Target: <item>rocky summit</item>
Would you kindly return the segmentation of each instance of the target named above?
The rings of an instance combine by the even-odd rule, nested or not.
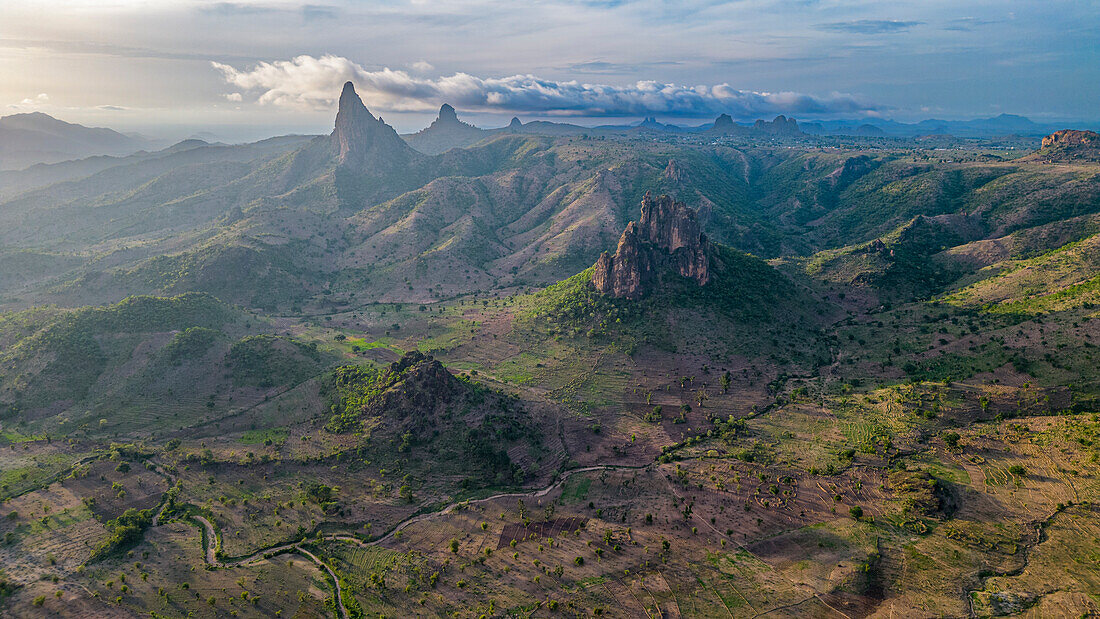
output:
[[[1081,130],[1059,130],[1043,138],[1041,146],[1045,148],[1063,145],[1066,146],[1079,146],[1100,145],[1100,135],[1093,131]]]
[[[1059,130],[1043,138],[1040,149],[1030,157],[1050,163],[1077,162],[1093,162],[1100,161],[1100,134],[1086,130]]]
[[[440,108],[437,118],[426,128],[416,133],[405,136],[405,140],[415,149],[426,154],[438,154],[454,148],[462,148],[470,146],[486,137],[487,132],[475,126],[460,120],[454,107],[444,102]]]
[[[405,161],[409,158],[409,148],[392,127],[388,125],[380,118],[375,118],[366,107],[356,92],[351,81],[345,83],[339,99],[338,111],[331,139],[341,163],[368,167],[380,165],[391,166],[395,163]]]
[[[647,295],[664,272],[673,271],[681,276],[692,279],[701,286],[710,282],[710,245],[705,234],[701,233],[693,210],[665,195],[654,198],[647,192],[642,201],[640,222],[629,222],[619,241],[615,253],[604,252],[597,261],[592,276],[592,282],[599,291],[614,297],[637,299]]]
[[[802,133],[796,120],[792,118],[789,119],[782,115],[778,115],[773,121],[769,122],[762,120],[756,120],[753,128],[758,132],[768,134],[788,136],[798,135]]]
[[[440,108],[437,119],[433,124],[438,123],[442,124],[445,123],[449,124],[454,123],[459,123],[455,109],[451,105],[444,103]]]

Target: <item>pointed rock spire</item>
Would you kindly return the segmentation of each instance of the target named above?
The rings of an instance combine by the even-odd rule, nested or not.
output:
[[[517,117],[513,117],[509,123],[508,128],[512,130],[517,130],[522,128],[522,123]]]
[[[455,109],[451,105],[444,103],[440,108],[436,122],[442,124],[447,123],[445,124],[459,123]]]
[[[380,157],[403,156],[408,148],[393,129],[380,118],[375,118],[366,107],[356,92],[351,81],[345,83],[339,99],[339,105],[333,132],[331,136],[341,161],[355,160],[359,163],[372,163]]]
[[[355,120],[368,119],[372,121],[376,119],[369,112],[356,92],[352,82],[348,81],[344,85],[339,99],[338,112],[336,122],[336,128],[339,129],[342,123],[347,124]]]
[[[694,281],[700,286],[708,284],[711,277],[710,268],[711,248],[705,234],[701,232],[693,210],[668,196],[653,197],[647,192],[643,198],[640,222],[630,222],[620,238],[614,255],[604,251],[596,263],[591,280],[598,291],[615,297],[637,299],[647,295],[663,271],[670,270]]]

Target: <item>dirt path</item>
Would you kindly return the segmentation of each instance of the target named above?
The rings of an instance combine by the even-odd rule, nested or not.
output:
[[[633,466],[629,465],[595,465],[571,470],[564,473],[561,478],[542,489],[524,492],[501,493],[478,499],[473,499],[455,502],[450,504],[438,511],[415,515],[401,522],[388,532],[376,540],[369,542],[370,545],[377,544],[392,538],[394,534],[413,524],[436,517],[448,514],[458,508],[473,504],[488,502],[504,498],[542,498],[563,484],[573,475],[580,473],[601,470],[638,470],[647,468],[650,464]]]
[[[448,514],[460,507],[507,498],[541,498],[558,488],[573,475],[600,470],[637,470],[653,466],[648,464],[639,466],[619,465],[597,465],[573,469],[564,473],[560,478],[544,488],[524,492],[500,493],[483,498],[454,502],[437,511],[412,516],[399,523],[383,536],[368,542],[346,533],[323,535],[316,539],[352,543],[364,547],[375,546],[393,538],[396,533],[413,524]],[[301,542],[276,545],[260,549],[249,555],[232,561],[222,561],[217,558],[216,547],[217,534],[214,525],[203,516],[195,515],[191,517],[204,529],[204,557],[207,564],[215,568],[231,568],[242,567],[283,554],[299,554],[308,558],[331,577],[334,587],[336,606],[340,619],[347,619],[348,615],[342,600],[342,592],[338,576],[327,564],[301,546]],[[158,513],[154,523],[159,525],[163,509]]]
[[[313,554],[299,547],[298,546],[297,551],[310,559],[316,564],[324,569],[330,576],[333,580],[334,584],[336,606],[340,619],[347,619],[347,612],[342,600],[342,592],[339,579],[332,569]]]

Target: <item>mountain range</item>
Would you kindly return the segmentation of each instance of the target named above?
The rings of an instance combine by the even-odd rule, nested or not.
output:
[[[159,142],[138,136],[125,135],[107,128],[91,128],[58,120],[44,113],[36,112],[0,117],[0,171],[21,169],[39,163],[54,163],[97,155],[109,155],[118,156],[131,154],[140,150],[158,148],[162,146]]]
[[[165,150],[122,157],[100,157],[0,174],[0,251],[20,253],[23,261],[66,267],[48,278],[34,268],[9,276],[9,291],[31,285],[26,302],[116,301],[130,294],[167,294],[200,289],[241,304],[272,308],[310,300],[351,303],[353,294],[398,301],[433,301],[488,288],[547,284],[585,268],[614,243],[645,191],[667,193],[698,211],[700,223],[713,239],[765,257],[799,255],[878,238],[917,215],[935,216],[970,208],[968,235],[1004,234],[1053,216],[1027,202],[983,212],[982,201],[995,184],[1007,191],[1032,172],[1010,165],[963,165],[951,170],[880,156],[834,154],[781,148],[683,144],[630,138],[656,130],[653,123],[614,131],[623,139],[569,131],[557,137],[540,133],[546,124],[516,122],[502,130],[484,131],[459,121],[448,105],[431,127],[405,139],[367,110],[349,83],[344,89],[331,135],[277,138],[235,147],[189,140]],[[1065,211],[1088,212],[1091,180],[1067,180],[1051,172],[1035,179]],[[783,118],[744,127],[723,116],[705,135],[797,136],[797,122]],[[887,190],[901,186],[935,187],[941,199],[913,202]]]
[[[1100,135],[1064,127],[1022,149],[986,142],[820,138],[785,116],[742,126],[728,116],[688,129],[657,122],[595,128],[533,121],[485,131],[462,121],[449,105],[426,130],[405,137],[369,110],[350,83],[342,88],[331,132],[232,145],[189,139],[164,149],[93,157],[0,172],[0,616],[597,616],[846,617],[1095,616],[1100,550],[1100,364]]]
[[[914,123],[904,123],[883,119],[809,121],[801,123],[781,115],[770,121],[758,120],[753,123],[737,123],[728,114],[722,114],[712,123],[697,125],[679,125],[658,122],[655,117],[648,117],[636,124],[585,126],[544,121],[522,122],[515,117],[506,128],[484,129],[458,119],[456,110],[448,104],[443,104],[436,119],[426,129],[400,136],[417,151],[429,155],[440,154],[453,148],[464,148],[499,134],[518,134],[554,137],[568,136],[641,137],[657,138],[663,135],[706,138],[735,137],[754,139],[826,136],[917,138],[935,136],[950,136],[975,139],[1014,136],[1036,139],[1060,129],[1061,125],[1039,124],[1021,116],[1005,114],[989,118],[963,121],[930,119]],[[163,148],[165,142],[134,135],[125,135],[109,129],[87,127],[58,120],[40,112],[0,117],[0,171],[22,169],[35,164],[49,164],[95,156],[125,156],[139,151]]]

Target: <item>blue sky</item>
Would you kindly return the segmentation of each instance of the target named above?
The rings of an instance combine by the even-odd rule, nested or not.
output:
[[[444,100],[457,106],[460,116],[485,125],[504,124],[510,118],[564,118],[583,123],[619,122],[647,115],[688,124],[726,111],[743,120],[783,113],[800,118],[877,117],[901,119],[985,117],[1007,111],[1040,120],[1097,120],[1100,97],[1100,1],[911,1],[773,0],[707,1],[613,0],[609,1],[389,0],[379,2],[250,0],[227,2],[171,0],[5,0],[0,6],[0,113],[40,110],[72,121],[134,129],[185,132],[202,129],[251,137],[291,131],[323,132],[331,125],[333,100],[344,78],[356,81],[367,106],[403,131],[424,126]]]

